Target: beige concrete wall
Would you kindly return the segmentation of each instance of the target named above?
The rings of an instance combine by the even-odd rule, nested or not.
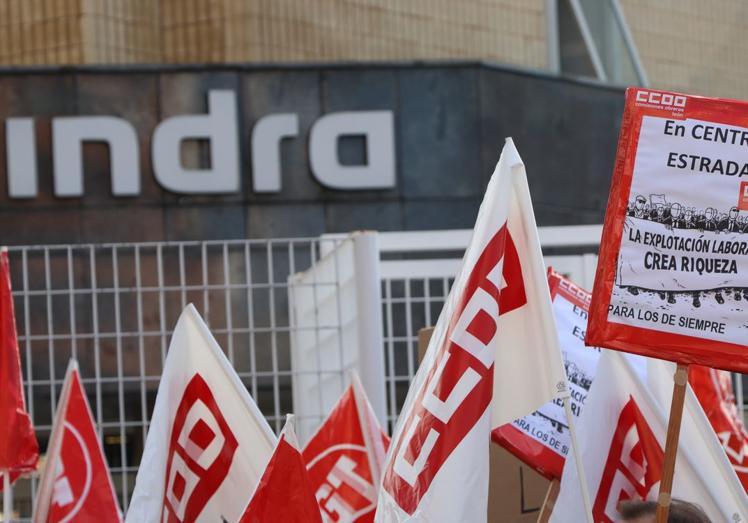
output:
[[[624,11],[652,86],[702,95],[748,99],[748,40],[745,36],[746,21],[748,17],[748,2],[736,0],[621,0]]]
[[[163,41],[163,55],[165,63],[226,62],[226,42],[230,33],[237,31],[248,31],[246,27],[238,27],[230,11],[232,4],[239,4],[244,2],[225,0],[162,0],[161,25]]]
[[[251,36],[248,47],[251,58],[263,61],[436,59],[443,58],[478,58],[538,68],[546,67],[545,22],[544,2],[539,0],[411,0],[404,2],[399,0],[255,0],[239,15],[252,19],[260,34]]]
[[[143,63],[299,62],[308,61],[447,59],[481,59],[540,69],[547,68],[545,12],[545,0],[101,0],[0,0],[0,65]],[[706,95],[748,99],[748,41],[742,31],[748,15],[748,2],[741,0],[621,0],[624,11],[652,86]]]
[[[154,62],[177,63],[250,61],[275,62],[355,60],[469,59],[484,59],[534,68],[545,68],[546,58],[544,0],[140,0],[1,0],[0,5],[0,65],[87,63],[133,63]]]
[[[143,63],[299,62],[308,61],[450,59],[481,59],[539,69],[547,68],[545,0],[102,0],[0,0],[0,65]],[[652,86],[706,95],[748,99],[748,41],[741,32],[748,15],[748,2],[741,0],[620,0]]]
[[[63,0],[56,2],[45,0],[2,0],[0,4],[0,64],[6,65],[23,64],[33,65],[50,64],[68,64],[81,63],[83,59],[81,48],[82,37],[79,22],[81,14],[80,0]]]
[[[159,2],[151,0],[1,0],[0,5],[0,65],[51,65],[112,63],[160,62],[162,58],[160,36]]]
[[[161,0],[80,0],[82,15],[80,20],[83,37],[82,47],[83,53],[83,63],[91,64],[102,63],[157,63],[162,61],[162,51],[160,10]],[[49,4],[53,4],[54,0],[43,0]]]

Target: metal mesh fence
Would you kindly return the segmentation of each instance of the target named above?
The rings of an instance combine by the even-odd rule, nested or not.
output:
[[[411,380],[418,367],[418,331],[422,328],[435,325],[453,282],[453,277],[431,278],[387,278],[382,281],[386,385],[388,420],[392,429],[406,397]]]
[[[122,507],[127,508],[141,456],[171,332],[184,305],[194,303],[272,427],[279,432],[285,413],[294,411],[293,385],[332,382],[343,385],[350,348],[343,335],[353,320],[345,303],[350,303],[350,281],[340,277],[347,259],[336,254],[348,236],[328,235],[318,239],[301,239],[13,247],[9,250],[26,399],[44,451],[69,357],[78,359],[83,380]],[[456,274],[469,231],[455,231],[438,235],[431,233],[380,233],[382,332],[387,420],[391,431],[418,366],[418,330],[436,323]],[[590,286],[596,260],[588,251],[595,243],[591,239],[573,254],[555,252],[545,261],[584,286]],[[293,365],[294,342],[318,350],[323,339],[328,361],[315,366]],[[30,517],[36,479],[18,481],[15,488],[15,508],[22,517]],[[330,402],[312,394],[304,400],[319,405],[306,405],[309,415],[300,417],[312,426],[320,422]],[[302,322],[294,318],[292,300],[307,286],[313,307]],[[736,380],[738,401],[742,403],[742,380]],[[545,250],[554,251],[553,239],[543,242]],[[290,277],[305,270],[307,277]],[[415,239],[412,234],[432,235]],[[315,271],[332,262],[334,266]]]
[[[313,267],[319,259],[319,245],[315,239],[281,240],[15,247],[9,250],[20,348],[25,381],[27,405],[37,429],[41,450],[45,449],[69,357],[79,360],[82,377],[123,509],[127,506],[140,460],[171,332],[185,304],[194,303],[272,427],[279,432],[285,413],[292,411],[291,325],[287,289],[289,275]],[[15,490],[15,509],[23,516],[30,514],[36,481],[20,480]],[[306,325],[304,329],[325,331],[327,336],[339,336],[339,323],[327,317],[325,325]],[[316,281],[308,284],[326,292],[338,292],[336,281]]]

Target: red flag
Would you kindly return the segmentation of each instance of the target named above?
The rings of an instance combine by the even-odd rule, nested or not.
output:
[[[3,248],[0,252],[0,389],[0,438],[0,470],[11,470],[11,483],[22,473],[35,470],[39,454],[38,446],[32,422],[26,410],[23,392],[20,359],[16,331],[14,310],[11,292],[9,264],[7,249]]]
[[[313,491],[319,504],[319,508],[326,521],[368,523],[373,521],[382,466],[389,439],[379,424],[357,376],[353,374],[352,384],[347,388],[322,425],[309,441],[302,452]]]
[[[748,433],[743,423],[734,398],[730,376],[728,372],[701,366],[692,365],[689,370],[689,381],[697,398],[726,453],[729,460],[744,488],[748,493]]]
[[[293,417],[289,415],[276,447],[253,496],[240,519],[240,523],[264,523],[274,521],[289,523],[305,523],[322,522],[316,499],[301,455],[293,426]]]
[[[34,517],[34,523],[52,523],[72,521],[122,521],[121,515],[107,465],[96,430],[94,420],[80,378],[77,361],[70,360],[46,456],[46,463],[37,496]]]

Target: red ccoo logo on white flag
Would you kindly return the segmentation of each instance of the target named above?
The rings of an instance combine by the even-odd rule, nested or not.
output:
[[[375,521],[480,521],[486,518],[488,479],[488,454],[491,429],[531,412],[548,401],[567,396],[566,380],[551,308],[550,296],[523,163],[511,139],[507,140],[496,169],[489,183],[461,269],[439,318],[424,359],[412,383],[388,452]]]
[[[68,367],[46,455],[46,462],[35,503],[33,522],[38,523],[64,523],[76,521],[121,521],[121,514],[89,405],[81,381],[77,361],[71,360]]]
[[[269,426],[195,308],[189,304],[179,318],[169,347],[131,503],[125,519],[129,522],[161,521],[167,523],[178,523],[190,521],[237,521],[256,487],[273,451],[276,439]]]
[[[647,386],[624,353],[603,349],[595,378],[579,421],[579,445],[593,501],[594,522],[612,523],[619,520],[618,507],[621,501],[636,499],[656,500],[662,473],[663,453],[672,393],[673,369],[667,369],[661,360],[647,359]],[[748,499],[693,393],[689,388],[686,398],[674,478],[673,497],[698,504],[713,521],[745,521],[748,516]],[[583,521],[584,515],[579,490],[576,461],[567,459],[564,466],[560,492],[550,521],[556,523]]]

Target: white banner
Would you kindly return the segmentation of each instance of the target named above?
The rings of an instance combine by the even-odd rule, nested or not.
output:
[[[742,197],[748,178],[748,131],[743,128],[695,119],[678,120],[654,116],[643,116],[635,157],[633,176],[607,321],[744,345],[748,337],[748,316],[745,312],[748,301],[748,215]]]
[[[618,274],[617,284],[621,286],[632,286],[651,290],[677,292],[696,291],[712,291],[718,289],[737,287],[745,284],[748,273],[748,234],[737,232],[721,232],[696,229],[684,230],[646,219],[630,217],[626,219],[621,251],[621,263]]]

